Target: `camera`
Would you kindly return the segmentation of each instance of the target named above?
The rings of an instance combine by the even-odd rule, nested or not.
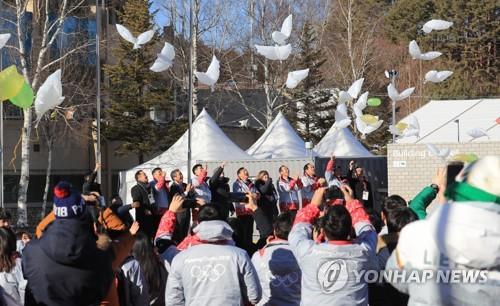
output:
[[[193,195],[189,195],[191,196],[186,197],[183,202],[182,204],[182,208],[187,209],[195,208],[197,205],[196,197]]]
[[[338,199],[343,199],[344,197],[342,192],[338,186],[333,185],[328,188],[325,193],[325,199],[326,201],[330,201]]]
[[[230,202],[243,203],[248,203],[248,198],[246,194],[247,193],[234,192],[230,192],[229,195],[229,200]]]

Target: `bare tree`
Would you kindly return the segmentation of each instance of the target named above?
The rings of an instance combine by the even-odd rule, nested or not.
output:
[[[367,72],[374,64],[380,54],[373,47],[373,45],[383,17],[379,12],[368,12],[365,4],[352,0],[334,0],[331,4],[326,27],[322,41],[322,48],[324,49],[328,59],[329,65],[328,73],[332,75],[330,79],[331,85],[340,86],[347,86],[357,79],[366,76]]]
[[[177,52],[175,67],[171,76],[174,78],[181,88],[187,89],[187,76],[189,73],[189,44],[192,44],[192,55],[191,59],[193,71],[197,71],[200,58],[200,43],[204,37],[209,37],[212,31],[218,27],[223,21],[224,17],[230,15],[230,10],[233,6],[231,0],[217,0],[213,1],[203,0],[192,0],[192,9],[193,19],[192,26],[193,36],[189,38],[190,31],[189,27],[190,9],[189,5],[190,1],[184,1],[172,0],[162,4],[162,8],[166,11],[169,19],[169,27],[172,32],[173,42]],[[198,100],[198,89],[195,78],[193,78],[193,115],[197,116],[200,111]]]
[[[7,21],[16,25],[17,33],[17,46],[9,46],[18,61],[25,80],[29,83],[35,92],[39,87],[43,77],[48,74],[49,70],[72,55],[90,46],[94,42],[86,41],[81,41],[70,49],[54,58],[49,50],[53,47],[63,28],[64,22],[70,16],[88,8],[86,0],[69,1],[65,0],[58,1],[52,0],[16,0],[14,1],[1,1],[2,5],[11,11],[15,12],[15,19]],[[33,108],[24,109],[23,127],[21,134],[21,170],[19,184],[18,205],[18,226],[24,227],[28,225],[27,214],[27,192],[29,183],[30,167],[30,143],[33,124]],[[27,49],[25,41],[28,36],[27,31],[31,28],[31,40],[30,49]],[[27,14],[32,14],[31,25],[26,24]]]

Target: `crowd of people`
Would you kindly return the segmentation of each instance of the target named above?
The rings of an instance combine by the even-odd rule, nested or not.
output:
[[[456,178],[450,179],[444,169],[439,169],[431,184],[425,187],[408,203],[396,194],[384,199],[380,213],[373,209],[374,199],[370,185],[361,168],[351,161],[346,171],[336,166],[333,155],[326,166],[324,177],[317,177],[314,163],[305,164],[301,173],[291,177],[289,168],[284,165],[279,168],[279,179],[273,182],[268,171],[262,169],[253,180],[245,167],[238,169],[231,187],[222,163],[209,178],[207,169],[200,164],[193,165],[191,182],[185,182],[181,170],[174,170],[168,175],[159,167],[148,173],[139,170],[135,175],[136,184],[131,191],[132,203],[124,203],[117,195],[106,204],[95,178],[100,165],[86,177],[82,194],[68,182],[58,182],[53,190],[54,209],[38,224],[33,240],[27,232],[13,233],[7,211],[0,211],[0,305],[83,305],[416,305],[495,305],[500,297],[500,156],[489,156],[467,165]],[[407,279],[405,274],[451,271],[480,271],[480,281],[436,281],[430,277]],[[431,214],[428,210],[432,201],[438,203]],[[370,273],[380,277],[371,282]],[[254,238],[254,224],[258,230],[258,237]]]

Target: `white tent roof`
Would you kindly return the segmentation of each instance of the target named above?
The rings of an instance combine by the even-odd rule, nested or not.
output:
[[[373,156],[356,138],[351,132],[348,128],[339,129],[332,126],[325,136],[321,140],[315,147],[314,149],[317,154],[321,156],[331,156],[332,154],[338,157],[369,157]]]
[[[227,160],[249,160],[253,158],[246,153],[229,139],[218,126],[205,109],[199,115],[193,123],[192,130],[192,161]],[[124,199],[124,203],[131,203],[130,189],[136,184],[134,176],[136,171],[143,170],[147,173],[149,179],[152,179],[151,172],[155,167],[160,167],[168,173],[173,170],[178,168],[186,175],[187,171],[192,171],[187,169],[188,130],[169,149],[156,157],[144,163],[126,171],[120,172],[120,196]]]
[[[415,116],[419,122],[420,128],[420,139],[413,137],[408,137],[397,140],[397,143],[440,143],[445,142],[454,143],[458,143],[458,130],[460,130],[460,142],[467,142],[472,139],[466,132],[476,127],[483,129],[489,134],[489,140],[500,141],[500,126],[496,123],[496,119],[500,117],[500,99],[476,99],[474,100],[433,100],[401,120],[405,121],[411,116]],[[488,141],[488,137],[482,137],[474,140],[474,142]],[[458,119],[458,124],[454,121]]]
[[[280,158],[287,158],[306,157],[308,153],[305,147],[305,143],[299,136],[280,111],[278,114],[263,134],[246,152],[255,158],[259,159]]]

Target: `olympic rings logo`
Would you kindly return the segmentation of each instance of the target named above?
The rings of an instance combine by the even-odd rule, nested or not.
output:
[[[270,272],[268,272],[268,278],[270,281],[270,285],[273,287],[290,287],[294,285],[298,282],[300,282],[300,273],[296,272],[294,272],[284,275],[274,275]]]
[[[220,264],[208,264],[200,266],[196,265],[197,266],[192,266],[190,272],[191,277],[195,278],[198,282],[201,282],[209,280],[209,281],[214,282],[218,280],[221,276],[225,274],[226,270],[226,269],[223,265],[219,263]]]

